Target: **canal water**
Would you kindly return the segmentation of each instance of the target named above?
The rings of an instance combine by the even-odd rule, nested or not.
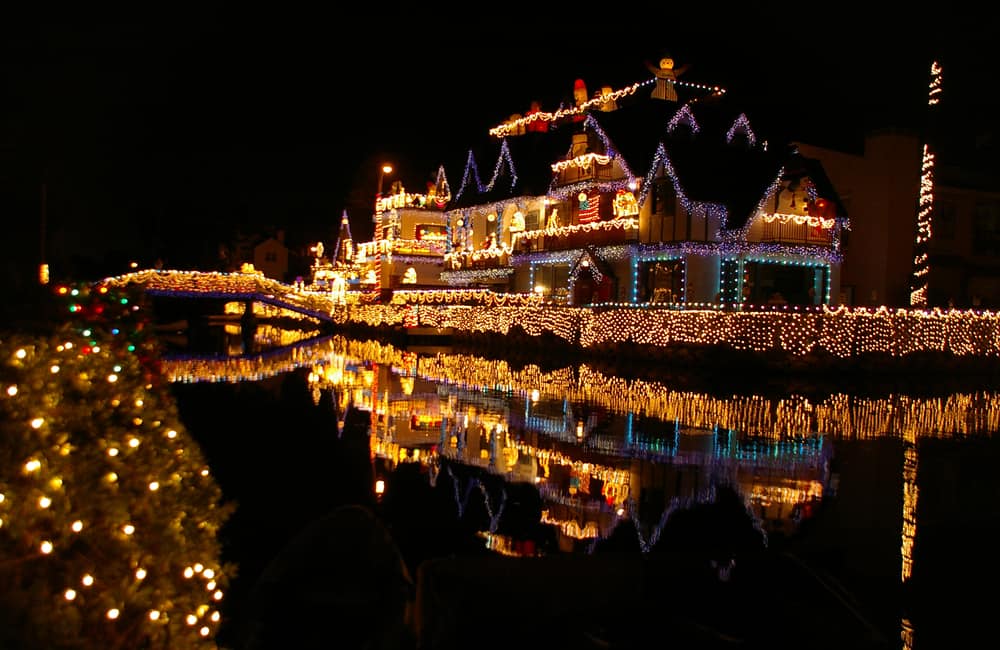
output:
[[[534,641],[554,647],[651,647],[639,638],[688,647],[832,647],[947,648],[998,643],[993,624],[998,574],[995,555],[1000,529],[1000,391],[978,383],[910,381],[893,385],[833,380],[822,386],[760,378],[658,377],[653,369],[596,367],[570,359],[537,365],[446,346],[404,348],[381,342],[258,326],[250,333],[231,323],[165,338],[166,371],[184,423],[203,448],[224,495],[238,506],[223,531],[224,559],[240,567],[226,598],[220,644],[229,647],[427,647],[526,647]],[[411,625],[392,627],[405,614]]]

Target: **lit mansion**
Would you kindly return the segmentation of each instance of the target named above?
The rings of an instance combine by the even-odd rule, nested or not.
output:
[[[489,140],[468,150],[462,162],[449,170],[442,164],[424,193],[409,193],[398,180],[376,200],[374,241],[352,243],[346,212],[336,247],[329,259],[318,255],[314,269],[315,284],[386,297],[400,290],[463,288],[534,296],[552,304],[579,305],[645,304],[672,307],[736,307],[766,304],[808,305],[837,304],[840,296],[841,238],[848,225],[847,213],[819,161],[802,155],[796,148],[770,145],[757,134],[746,115],[733,107],[723,89],[660,76],[617,90],[607,87],[590,97],[578,80],[575,105],[547,113],[538,107],[488,130]]]

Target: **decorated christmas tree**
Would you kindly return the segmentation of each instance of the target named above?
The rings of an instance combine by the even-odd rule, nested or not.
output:
[[[173,398],[158,373],[156,344],[134,299],[101,287],[58,287],[55,305],[67,318],[53,320],[47,332],[0,334],[0,606],[0,647],[91,648],[212,648],[221,622],[220,604],[235,568],[222,565],[218,532],[231,512],[201,453],[180,422]]]

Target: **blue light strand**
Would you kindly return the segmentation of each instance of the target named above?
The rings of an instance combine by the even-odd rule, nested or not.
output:
[[[697,134],[701,128],[698,124],[692,111],[689,104],[684,104],[674,115],[668,123],[667,128],[668,133],[672,133],[684,119],[691,129],[693,134]]]
[[[757,138],[751,127],[748,119],[745,113],[741,113],[735,120],[726,134],[726,142],[731,144],[737,132],[742,131],[746,136],[749,144],[752,148],[756,143]]]
[[[640,193],[639,204],[641,205],[645,204],[651,190],[654,186],[654,182],[657,176],[657,173],[661,166],[671,181],[676,194],[682,205],[687,210],[691,211],[691,202],[686,196],[679,182],[675,171],[664,144],[660,141],[654,154],[649,170],[645,179]]]
[[[507,139],[505,137],[502,142],[499,154],[494,168],[493,175],[491,179],[485,188],[480,187],[480,193],[485,191],[488,192],[494,189],[496,183],[499,178],[505,163],[511,175],[511,184],[509,189],[513,190],[517,182],[518,178],[510,152]]]
[[[461,199],[470,183],[470,179],[474,180],[476,189],[478,193],[482,193],[484,188],[481,182],[473,151],[470,149],[468,153],[467,159],[459,191],[456,195],[456,199]]]
[[[464,498],[460,498],[459,478],[455,476],[450,465],[446,471],[452,480],[454,496],[458,511],[457,516],[461,519],[464,515],[470,497],[474,489],[478,488],[483,497],[485,506],[490,523],[489,527],[490,533],[495,533],[498,527],[507,502],[507,494],[506,489],[502,489],[500,506],[494,514],[487,488],[483,482],[476,478],[470,479]]]

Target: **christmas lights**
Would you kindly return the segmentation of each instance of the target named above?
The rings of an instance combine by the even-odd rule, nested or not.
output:
[[[471,270],[445,270],[440,275],[441,279],[451,285],[462,286],[478,282],[488,282],[508,279],[514,272],[513,267],[505,267],[503,268],[477,269]]]
[[[539,121],[554,122],[564,118],[583,114],[591,108],[632,95],[644,86],[652,84],[654,80],[635,83],[625,88],[609,93],[604,93],[577,106],[569,108],[561,108],[553,113],[540,111],[531,113],[524,117],[494,127],[489,130],[489,135],[493,136],[502,137],[515,133],[534,122]]]
[[[929,143],[924,143],[922,157],[922,166],[918,199],[916,224],[915,253],[911,282],[910,305],[914,307],[927,307],[928,276],[930,271],[929,254],[930,241],[932,237],[932,222],[934,203],[933,197],[935,156]],[[928,96],[928,106],[936,106],[940,100],[942,73],[940,65],[935,60],[931,67],[931,77]]]
[[[461,199],[467,189],[474,183],[475,191],[480,194],[484,192],[485,188],[482,184],[473,152],[470,148],[468,154],[466,163],[459,189],[456,195],[456,200]]]
[[[214,648],[220,617],[217,609],[234,567],[222,565],[218,532],[230,513],[197,445],[180,424],[172,397],[157,371],[159,361],[155,343],[130,299],[106,288],[85,286],[60,293],[75,309],[64,311],[72,319],[48,336],[12,335],[0,342],[0,363],[7,389],[0,398],[0,423],[4,441],[0,457],[10,471],[0,474],[0,548],[6,561],[0,567],[0,592],[8,622],[24,626],[22,639],[44,647]],[[185,623],[193,616],[198,629]]]
[[[552,170],[557,173],[572,167],[587,170],[596,164],[601,165],[605,165],[609,164],[611,160],[610,156],[593,153],[587,153],[575,157],[571,159],[558,161],[551,165]]]
[[[414,293],[402,292],[396,304],[337,304],[328,292],[293,292],[288,286],[253,275],[213,273],[146,271],[107,280],[107,286],[135,283],[147,291],[176,295],[214,296],[265,302],[337,323],[357,322],[374,327],[400,324],[406,312],[399,303],[405,299],[441,305],[420,312],[421,324],[465,330],[506,334],[514,322],[534,336],[547,331],[585,348],[608,343],[640,343],[659,347],[678,345],[718,345],[759,352],[774,350],[801,356],[809,351],[828,352],[839,358],[854,358],[875,352],[901,358],[919,351],[934,351],[957,357],[996,359],[1000,354],[1000,315],[988,311],[875,309],[822,306],[821,310],[801,305],[763,306],[744,305],[745,311],[721,312],[713,305],[681,311],[649,309],[649,305],[619,304],[602,305],[600,309],[536,306],[510,307],[506,295],[486,291],[459,296],[453,289]],[[813,247],[802,248],[803,259],[770,256],[774,254],[789,255],[789,246],[758,245],[720,246],[722,253],[755,253],[746,259],[822,268],[823,256]],[[642,246],[634,260],[664,259],[679,251],[706,252],[712,250],[704,244],[684,243],[678,247]],[[517,263],[542,264],[571,264],[579,259],[584,249],[521,256]],[[626,247],[598,251],[601,260],[619,259],[634,249]],[[832,251],[828,251],[827,263],[839,262]],[[251,293],[250,289],[275,291],[269,294]],[[481,307],[467,304],[482,299]]]
[[[692,134],[696,134],[700,131],[700,127],[697,122],[690,108],[690,104],[684,104],[674,115],[668,123],[667,130],[670,134],[682,123],[690,128]]]
[[[495,189],[498,181],[501,177],[502,173],[505,167],[508,172],[510,180],[510,185],[507,190],[512,191],[517,183],[518,177],[511,156],[507,140],[505,139],[501,142],[501,146],[491,179],[485,188],[479,191],[489,192]]]
[[[749,146],[753,147],[756,142],[756,136],[750,126],[749,120],[743,112],[736,119],[726,134],[726,142],[731,143],[738,133],[743,133],[747,139]]]

